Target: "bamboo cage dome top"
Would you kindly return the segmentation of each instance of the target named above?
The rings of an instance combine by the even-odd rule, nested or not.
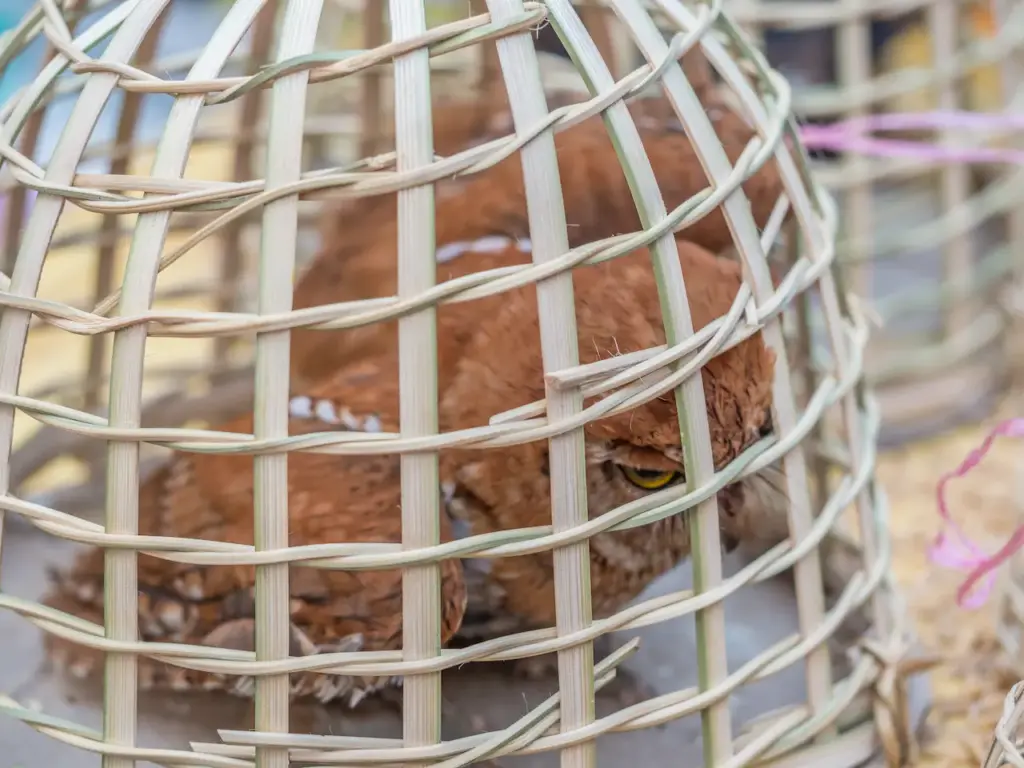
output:
[[[106,549],[105,627],[0,591],[0,604],[52,634],[107,653],[102,733],[3,700],[3,711],[61,741],[100,754],[109,768],[144,760],[182,764],[283,766],[310,749],[326,764],[427,762],[450,767],[500,755],[560,751],[563,766],[594,766],[593,738],[699,714],[704,765],[737,766],[802,752],[819,736],[874,733],[870,712],[896,662],[883,653],[854,653],[844,678],[835,679],[829,640],[843,623],[864,608],[874,640],[888,644],[904,637],[889,576],[884,494],[872,482],[879,411],[860,385],[867,322],[831,272],[836,230],[835,204],[810,176],[790,115],[791,92],[715,2],[695,6],[659,0],[659,24],[675,31],[666,39],[642,0],[612,0],[610,7],[647,62],[616,80],[569,1],[488,0],[486,12],[428,29],[419,0],[390,2],[390,42],[360,53],[314,50],[323,0],[234,0],[194,60],[164,67],[146,43],[178,0],[91,2],[84,16],[53,0],[40,0],[0,45],[0,65],[40,38],[48,48],[38,75],[0,109],[0,155],[12,185],[8,205],[31,189],[0,294],[0,508],[50,535]],[[535,285],[546,399],[491,417],[479,427],[438,433],[435,309]],[[388,433],[329,432],[289,436],[289,329],[363,327],[398,318],[400,429]],[[303,205],[325,193],[349,202],[398,191],[397,296],[291,310]],[[139,536],[140,454],[153,445],[191,453],[197,464],[223,454],[254,455],[254,545]],[[304,452],[401,456],[401,541],[327,542],[289,549],[287,466]],[[289,564],[344,571],[404,567],[401,649],[287,659]],[[255,568],[255,653],[197,645],[155,646],[139,637],[138,553],[152,560]],[[456,558],[502,558],[554,551],[556,626],[461,649],[440,649],[439,562]],[[498,531],[439,544],[438,451],[485,451],[537,441],[548,441],[552,525]],[[253,434],[198,429],[186,408],[175,425],[144,415],[148,349],[165,339],[255,338]],[[433,185],[482,173],[513,154],[521,164],[532,261],[435,284],[439,224]],[[226,744],[193,745],[195,752],[136,747],[137,667],[152,657],[191,669],[256,677],[256,732]],[[582,484],[584,426],[674,391],[687,481],[590,519]],[[690,517],[694,588],[592,619],[587,542],[603,530],[650,524],[681,513]],[[617,258],[648,246],[667,344],[581,366],[571,273]],[[363,739],[298,744],[289,737],[288,672],[323,669],[326,663],[367,676],[404,676],[404,740]],[[470,663],[525,657],[558,652],[560,694],[504,730],[440,744],[440,671]],[[390,68],[394,84],[395,150],[340,167],[308,170],[304,153],[306,100],[320,86],[378,67]],[[569,192],[556,159],[554,136],[601,112],[643,227],[570,249],[565,210]],[[626,652],[595,662],[590,643],[613,629],[630,632],[667,619],[696,615],[698,683],[598,719],[593,699]],[[460,49],[495,45],[515,131],[438,159],[431,134],[430,64]],[[716,471],[700,367],[758,333],[775,355],[771,433]],[[94,523],[18,489],[15,418],[88,445],[105,457],[104,522]],[[84,211],[127,231],[126,264],[115,291],[81,307],[47,297],[40,286],[63,220]],[[723,571],[717,490],[772,465],[785,472],[788,536],[733,575]],[[245,216],[255,216],[260,233],[253,308],[225,305],[216,285],[203,305],[160,297],[163,282]],[[744,280],[728,312],[696,331],[675,241],[710,215],[724,215]],[[110,362],[106,401],[92,404],[26,388],[25,346],[43,332],[113,341],[96,352]],[[799,620],[795,631],[737,670],[727,663],[725,600],[791,569]],[[660,91],[711,184],[669,211],[627,102],[650,88]],[[112,164],[108,173],[82,171],[99,118],[112,98],[162,94],[174,100],[147,167]],[[264,155],[261,172],[237,163],[229,181],[185,175],[205,112],[234,104],[242,115],[255,94],[266,100],[265,126],[252,133]],[[679,60],[699,47],[753,136],[732,162]],[[548,111],[531,30],[544,22],[555,27],[590,94],[579,102]],[[805,669],[805,703],[754,725],[731,719],[730,696],[791,666]],[[832,539],[845,509],[856,519],[857,565],[826,607],[819,549]],[[241,74],[224,74],[265,7],[278,9],[265,59]],[[57,93],[74,103],[52,151],[43,156],[24,142]],[[773,163],[782,188],[759,226],[741,184]],[[836,748],[829,765],[859,765],[878,743],[871,735]],[[821,305],[824,335],[809,341],[801,301]],[[781,246],[789,250],[781,274],[768,261]],[[170,236],[183,216],[191,223],[182,238]]]

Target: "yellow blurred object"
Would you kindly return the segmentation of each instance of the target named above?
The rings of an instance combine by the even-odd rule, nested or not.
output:
[[[376,66],[355,77],[347,77],[319,84],[308,92],[306,117],[328,119],[332,122],[332,131],[320,141],[321,151],[335,163],[353,162],[367,153],[383,151],[391,130],[392,82],[390,68]],[[385,43],[389,36],[387,14],[388,4],[382,0],[327,0],[324,4],[316,40],[316,50],[361,51]],[[435,78],[431,87],[434,92],[464,93],[476,83],[476,59],[480,51],[471,46],[429,61]],[[467,0],[424,0],[426,24],[430,28],[468,17],[472,11]],[[383,141],[370,141],[371,146],[361,145],[361,136],[384,137]],[[373,13],[381,13],[381,24],[371,24]]]
[[[883,71],[887,73],[907,69],[929,69],[933,67],[934,49],[927,23],[923,22],[910,26],[891,40],[884,50],[882,56]],[[996,65],[985,65],[968,72],[964,79],[964,101],[957,106],[964,109],[981,112],[1000,111],[1003,100],[1000,72]],[[964,43],[993,38],[996,32],[996,22],[990,5],[986,2],[976,2],[963,9],[963,27],[966,31]],[[931,111],[938,108],[938,99],[934,87],[927,87],[902,94],[887,101],[885,107],[888,111],[901,112]]]
[[[365,14],[368,7],[372,7],[371,3],[359,4],[337,0],[324,6],[344,18],[344,22],[335,27],[338,31],[333,40],[324,41],[341,50],[360,50],[366,47],[363,35]],[[468,3],[453,2],[449,0],[427,0],[424,4],[427,28],[431,28],[466,17],[469,13]],[[387,4],[380,4],[385,18],[387,18]]]
[[[22,392],[30,393],[66,382],[72,377],[83,378],[87,362],[89,339],[50,327],[43,327],[29,335],[20,384]],[[96,301],[90,292],[97,267],[97,254],[91,242],[77,242],[55,249],[49,256],[43,269],[38,293],[40,297],[90,309]],[[217,262],[213,257],[214,240],[208,240],[200,244],[179,262],[160,275],[159,285],[162,290],[171,290],[190,283],[215,281]],[[147,342],[146,365],[167,367],[186,364],[210,353],[211,340],[155,337]],[[196,145],[189,157],[184,177],[211,180],[230,180],[233,156],[231,145],[225,142]],[[70,207],[57,227],[56,238],[97,228],[101,215]],[[58,485],[74,481],[81,469],[71,462],[51,466],[46,482]],[[15,418],[14,445],[20,445],[39,429],[39,422],[21,412]],[[170,302],[157,300],[153,308],[212,310],[214,305],[197,303],[196,299],[179,297]],[[114,285],[121,283],[130,241],[124,236],[117,244],[114,269]],[[152,163],[152,151],[139,151],[128,173],[143,174]],[[166,383],[153,376],[144,381],[144,395],[149,398],[161,392]],[[168,252],[177,246],[189,233],[171,232],[165,247]]]

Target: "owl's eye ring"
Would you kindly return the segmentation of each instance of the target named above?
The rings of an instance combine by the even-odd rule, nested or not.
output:
[[[667,471],[648,469],[640,469],[623,465],[619,465],[620,470],[629,482],[642,489],[650,491],[658,490],[667,486],[676,480],[682,473],[672,470]]]

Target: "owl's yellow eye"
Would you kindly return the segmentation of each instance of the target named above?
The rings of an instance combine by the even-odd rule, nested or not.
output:
[[[620,465],[622,471],[627,480],[636,486],[645,490],[657,490],[665,487],[678,478],[680,473],[676,471],[668,471],[641,469]]]

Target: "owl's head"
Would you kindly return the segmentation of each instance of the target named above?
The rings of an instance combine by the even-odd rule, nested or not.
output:
[[[532,287],[505,294],[498,310],[483,319],[459,361],[452,383],[442,395],[442,418],[446,429],[486,424],[492,415],[545,398],[536,293]],[[670,391],[631,410],[590,423],[585,428],[586,479],[590,516],[595,517],[623,504],[685,480],[676,396]],[[577,268],[573,275],[580,361],[587,364],[665,344],[663,320],[649,254],[644,250],[597,266]],[[706,363],[702,375],[714,464],[720,469],[772,429],[773,355],[759,333]],[[552,456],[545,441],[506,448],[457,452],[444,458],[444,472],[499,528],[551,523],[549,478]],[[596,553],[628,570],[665,570],[689,552],[689,529],[683,514],[659,524],[595,538],[592,543]],[[740,266],[685,242],[679,242],[679,255],[694,327],[699,329],[728,312],[741,284]],[[761,508],[783,502],[741,480],[718,494],[723,541],[731,546],[759,527],[759,518],[785,510]]]

